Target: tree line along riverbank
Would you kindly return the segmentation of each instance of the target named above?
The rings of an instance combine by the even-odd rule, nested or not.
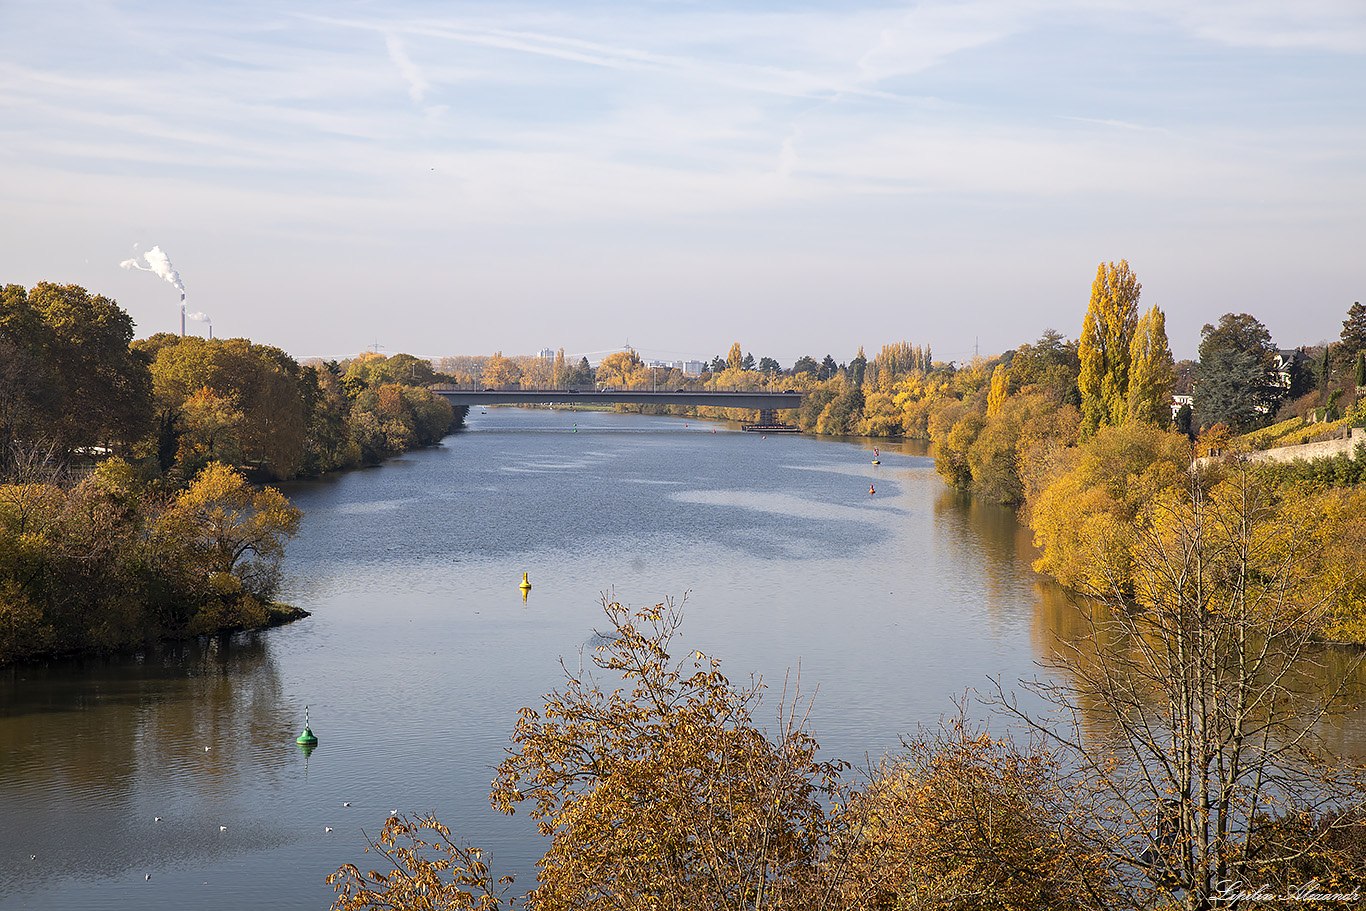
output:
[[[1053,330],[1000,356],[959,364],[933,361],[928,348],[901,342],[843,364],[806,356],[785,372],[769,357],[756,363],[736,345],[698,378],[668,377],[704,388],[754,388],[776,384],[804,391],[803,407],[786,417],[812,433],[910,437],[933,441],[939,475],[956,488],[1017,507],[1043,554],[1035,567],[1073,589],[1094,585],[1104,556],[1129,548],[1160,499],[1181,493],[1192,456],[1303,437],[1306,418],[1322,433],[1363,421],[1355,380],[1366,354],[1366,309],[1349,308],[1339,344],[1284,353],[1248,314],[1226,314],[1202,333],[1199,364],[1173,361],[1160,307],[1139,315],[1140,284],[1126,262],[1099,265],[1079,337],[1073,342]],[[644,387],[661,379],[633,350],[610,355],[596,368],[564,358],[446,357],[447,374],[406,353],[301,365],[282,350],[245,339],[206,339],[165,334],[134,341],[131,319],[114,301],[76,286],[41,283],[32,289],[10,284],[0,290],[0,479],[0,523],[6,537],[0,576],[14,604],[10,638],[19,642],[35,617],[67,615],[51,600],[62,572],[40,557],[48,552],[72,565],[99,566],[77,534],[75,492],[81,471],[111,455],[129,468],[119,496],[137,498],[142,516],[158,517],[212,464],[228,465],[252,481],[277,480],[375,463],[395,453],[436,442],[464,418],[426,388],[432,382],[589,383]],[[1359,547],[1339,546],[1362,505],[1362,460],[1341,458],[1309,466],[1294,464],[1266,471],[1281,503],[1293,503],[1310,537],[1322,543],[1324,580],[1360,579]],[[1324,581],[1335,612],[1324,634],[1340,640],[1366,641],[1366,608],[1358,585]],[[13,646],[5,656],[79,647],[81,636],[54,633],[37,649]],[[109,624],[90,644],[127,645],[137,624]],[[753,412],[702,408],[680,413],[751,421]],[[170,613],[171,623],[146,625],[148,636],[189,630]],[[82,496],[107,496],[109,479],[92,475]],[[270,586],[261,580],[249,585],[253,598],[269,600]],[[1172,414],[1173,395],[1187,392],[1193,401]],[[1119,590],[1133,596],[1136,581],[1120,572]]]

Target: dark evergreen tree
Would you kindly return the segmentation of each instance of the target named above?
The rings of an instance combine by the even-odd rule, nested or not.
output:
[[[1343,328],[1341,334],[1341,350],[1340,355],[1350,362],[1354,359],[1359,352],[1366,351],[1366,309],[1359,301],[1354,303],[1347,311],[1347,319],[1343,321]]]
[[[1193,411],[1190,403],[1183,403],[1177,411],[1174,421],[1176,431],[1184,433],[1189,437],[1193,437],[1192,427]]]
[[[1233,348],[1220,348],[1207,353],[1202,357],[1198,370],[1198,380],[1195,391],[1196,412],[1201,426],[1208,427],[1221,423],[1228,425],[1236,430],[1252,426],[1266,413],[1266,369],[1254,352]]]
[[[1248,428],[1273,411],[1286,390],[1280,386],[1276,365],[1276,348],[1266,327],[1249,314],[1225,313],[1217,325],[1206,324],[1203,328],[1199,352],[1198,381],[1194,390],[1196,416],[1203,427],[1225,422],[1236,429]]]

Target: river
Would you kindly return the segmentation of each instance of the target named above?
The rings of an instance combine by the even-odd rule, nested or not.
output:
[[[774,714],[786,675],[815,700],[809,718],[825,758],[860,762],[896,748],[899,735],[954,711],[953,698],[993,677],[1027,678],[1072,611],[1056,588],[1032,573],[1029,537],[1007,510],[965,500],[945,488],[916,444],[876,444],[737,432],[733,425],[609,413],[491,408],[441,445],[367,469],[285,488],[307,515],[288,552],[285,599],[312,612],[311,618],[275,630],[103,659],[54,662],[0,674],[0,909],[327,908],[335,895],[323,879],[344,862],[370,869],[364,846],[390,812],[433,812],[456,833],[491,852],[495,873],[513,873],[529,888],[545,845],[526,816],[503,817],[488,807],[487,790],[522,705],[536,706],[590,650],[604,595],[637,606],[686,597],[682,646],[719,657],[733,681],[763,675]],[[1363,721],[1358,712],[1337,731],[1338,745],[1361,750]],[[307,756],[294,744],[306,712],[320,745]]]

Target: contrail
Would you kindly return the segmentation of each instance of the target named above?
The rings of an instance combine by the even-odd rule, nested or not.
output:
[[[136,269],[153,273],[168,281],[180,291],[181,317],[181,336],[185,336],[185,288],[178,273],[172,266],[167,256],[158,246],[154,246],[151,250],[142,255],[148,265],[142,266],[136,258],[123,261],[119,264],[126,269]]]

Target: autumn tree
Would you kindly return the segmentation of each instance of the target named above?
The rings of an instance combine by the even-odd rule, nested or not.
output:
[[[1019,345],[1010,361],[1010,385],[1013,390],[1028,391],[1032,387],[1061,404],[1080,406],[1081,398],[1077,387],[1080,368],[1077,343],[1066,340],[1060,332],[1050,328],[1044,330],[1037,342]]]
[[[1158,307],[1154,306],[1137,322],[1130,349],[1130,369],[1127,393],[1127,420],[1156,425],[1162,427],[1169,423],[1171,416],[1169,405],[1174,381],[1174,362],[1165,331],[1165,316]]]
[[[306,408],[302,367],[289,355],[274,346],[257,345],[246,339],[208,339],[188,337],[157,347],[152,367],[152,388],[157,411],[163,420],[181,421],[186,402],[206,387],[225,400],[242,415],[237,434],[243,462],[253,465],[270,477],[291,478],[302,464],[310,416]]]
[[[1192,454],[1190,442],[1184,434],[1166,432],[1150,425],[1136,423],[1101,429],[1080,445],[1055,452],[1050,473],[1026,504],[1030,526],[1041,555],[1033,567],[1069,588],[1084,589],[1102,572],[1117,573],[1133,537],[1133,524],[1146,502],[1165,492],[1183,487]]]
[[[629,349],[625,351],[611,353],[602,359],[597,369],[596,377],[599,384],[607,386],[626,387],[643,384],[647,377],[643,361],[635,351]]]
[[[680,661],[670,654],[682,615],[671,601],[637,612],[603,599],[610,627],[592,658],[593,670],[567,674],[565,690],[548,695],[544,712],[522,709],[511,754],[500,766],[491,797],[495,806],[507,813],[526,803],[551,844],[527,903],[539,909],[577,908],[596,901],[623,908],[815,908],[822,904],[816,868],[828,835],[823,802],[837,796],[839,766],[815,760],[817,743],[796,720],[793,704],[777,736],[768,736],[753,719],[763,685],[734,686],[721,674],[719,661],[694,651]]]
[[[731,369],[738,370],[742,369],[742,364],[744,356],[741,347],[738,342],[732,344],[727,356],[725,365],[727,369]]]
[[[114,301],[78,286],[42,282],[29,291],[18,285],[6,285],[0,293],[0,440],[51,441],[63,455],[77,449],[105,443],[124,445],[136,442],[151,425],[151,391],[146,357],[132,347],[133,321]],[[8,459],[8,451],[0,457],[0,465]]]
[[[1009,394],[1009,380],[1010,370],[1008,362],[997,365],[993,372],[987,403],[986,417],[990,419],[998,416]]]
[[[1363,771],[1337,759],[1316,736],[1319,723],[1348,694],[1303,686],[1320,650],[1315,640],[1331,617],[1333,600],[1318,584],[1326,554],[1342,544],[1304,532],[1309,518],[1300,502],[1282,499],[1250,466],[1241,464],[1151,496],[1130,525],[1129,539],[1098,548],[1098,559],[1082,588],[1100,603],[1083,611],[1084,633],[1075,641],[1061,641],[1047,663],[1049,678],[1025,684],[1059,712],[1037,716],[998,687],[995,703],[1048,741],[1074,773],[1067,785],[1086,798],[1106,837],[1100,845],[1125,880],[1146,888],[1149,908],[1180,900],[1191,911],[1217,908],[1227,883],[1261,883],[1266,871],[1278,864],[1312,859],[1345,878],[1322,883],[1335,892],[1365,887],[1360,871],[1338,865],[1332,838],[1357,823],[1366,795]]]
[[[1091,291],[1091,296],[1079,343],[1080,372],[1079,383],[1082,401],[1083,427],[1088,434],[1099,427],[1121,425],[1126,419],[1132,343],[1137,324],[1137,305],[1141,287],[1125,259],[1117,263],[1099,264]]]
[[[902,740],[902,750],[884,760],[871,774],[868,784],[840,811],[847,829],[858,833],[847,854],[834,855],[851,868],[841,887],[847,907],[879,911],[912,908],[928,911],[963,911],[986,908],[1001,911],[1108,909],[1123,905],[1121,889],[1096,845],[1101,836],[1072,794],[1062,787],[1063,769],[1036,739],[1022,746],[969,724],[961,713]]]
[[[556,352],[551,366],[552,380],[553,385],[557,388],[563,387],[569,384],[569,379],[572,372],[567,363],[565,353],[563,348],[559,348]]]
[[[513,387],[520,384],[523,372],[515,362],[503,356],[501,351],[497,351],[483,367],[482,379],[485,386],[494,388]]]
[[[274,488],[254,489],[241,474],[230,467],[216,462],[207,465],[160,519],[157,534],[185,545],[189,570],[210,583],[221,585],[235,578],[227,590],[237,589],[263,600],[269,600],[278,585],[285,541],[296,533],[303,513]]]
[[[211,461],[218,461],[228,465],[240,465],[242,461],[241,443],[238,434],[244,417],[230,399],[204,386],[186,401],[181,410],[182,431],[176,460],[192,473]]]

